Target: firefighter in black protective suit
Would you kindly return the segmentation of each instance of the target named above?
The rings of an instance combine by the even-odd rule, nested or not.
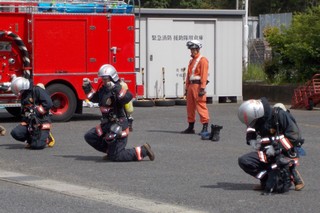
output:
[[[238,158],[238,165],[247,173],[252,176],[260,179],[260,184],[254,187],[255,190],[265,190],[267,187],[269,182],[268,177],[273,168],[279,167],[280,162],[291,162],[288,167],[289,184],[288,189],[290,186],[292,181],[294,183],[296,191],[300,191],[304,186],[304,182],[300,174],[292,163],[292,159],[298,160],[297,147],[300,148],[304,141],[301,137],[301,134],[296,122],[290,113],[278,107],[271,107],[266,98],[264,97],[258,100],[250,100],[243,102],[239,108],[238,114],[239,120],[247,126],[247,131],[246,140],[247,144],[252,146],[256,151],[244,155]],[[280,155],[284,157],[281,159],[275,163],[275,158]],[[290,159],[290,161],[285,161],[282,159]]]
[[[119,77],[115,68],[111,65],[105,64],[98,70],[98,76],[102,78],[103,86],[98,90],[99,106],[102,114],[101,123],[87,132],[84,137],[86,142],[98,151],[108,154],[102,159],[114,161],[139,161],[148,156],[151,161],[153,161],[155,157],[150,145],[147,143],[141,146],[129,149],[125,148],[127,144],[127,140],[129,132],[128,120],[125,112],[124,105],[130,102],[133,97],[130,91],[121,86]],[[83,86],[83,88],[86,93],[91,90],[92,86],[86,81]]]
[[[42,149],[46,147],[46,146],[50,147],[54,146],[55,141],[50,131],[51,127],[51,119],[49,113],[49,111],[53,105],[52,101],[49,95],[45,89],[43,84],[40,83],[35,86],[33,86],[31,81],[25,78],[21,77],[17,77],[12,80],[11,87],[12,92],[17,95],[21,94],[21,110],[22,122],[11,131],[11,136],[18,141],[27,142],[26,148],[35,149]]]

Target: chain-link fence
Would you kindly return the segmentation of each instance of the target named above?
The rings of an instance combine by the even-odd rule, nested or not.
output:
[[[268,42],[263,39],[251,39],[249,42],[249,64],[262,64],[266,61],[271,59],[271,48],[268,43]]]

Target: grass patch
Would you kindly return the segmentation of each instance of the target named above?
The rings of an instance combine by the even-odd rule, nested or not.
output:
[[[262,66],[262,65],[253,64],[249,64],[247,70],[246,69],[243,73],[243,81],[250,82],[265,82],[267,79],[267,75],[266,75]]]

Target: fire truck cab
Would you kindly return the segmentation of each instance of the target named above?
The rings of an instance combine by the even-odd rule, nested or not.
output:
[[[42,82],[51,96],[54,105],[51,111],[53,121],[67,121],[76,113],[81,113],[86,96],[82,88],[83,78],[89,78],[94,89],[97,90],[102,83],[96,74],[102,64],[111,64],[116,68],[120,76],[128,85],[131,92],[136,96],[135,47],[135,27],[134,2],[104,0],[104,1],[69,2],[63,1],[48,2],[30,1],[0,1],[0,106],[5,107],[8,112],[16,116],[20,116],[20,99],[8,90],[11,80],[16,76],[24,76],[31,79],[34,85]]]

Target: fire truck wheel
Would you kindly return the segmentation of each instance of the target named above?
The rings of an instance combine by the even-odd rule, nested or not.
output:
[[[16,117],[20,118],[21,116],[21,108],[19,107],[6,107],[5,110],[6,108],[7,112]]]
[[[70,120],[71,118],[74,114],[76,110],[77,103],[77,99],[75,95],[75,94],[71,88],[63,84],[53,84],[49,86],[48,85],[47,90],[51,97],[53,104],[53,106],[51,110],[52,116],[52,120],[58,122],[62,122]]]
[[[155,105],[158,106],[174,106],[175,104],[175,100],[167,99],[157,99],[159,100],[155,100]]]
[[[154,101],[150,100],[137,100],[133,101],[133,106],[136,107],[153,107],[154,105]]]

